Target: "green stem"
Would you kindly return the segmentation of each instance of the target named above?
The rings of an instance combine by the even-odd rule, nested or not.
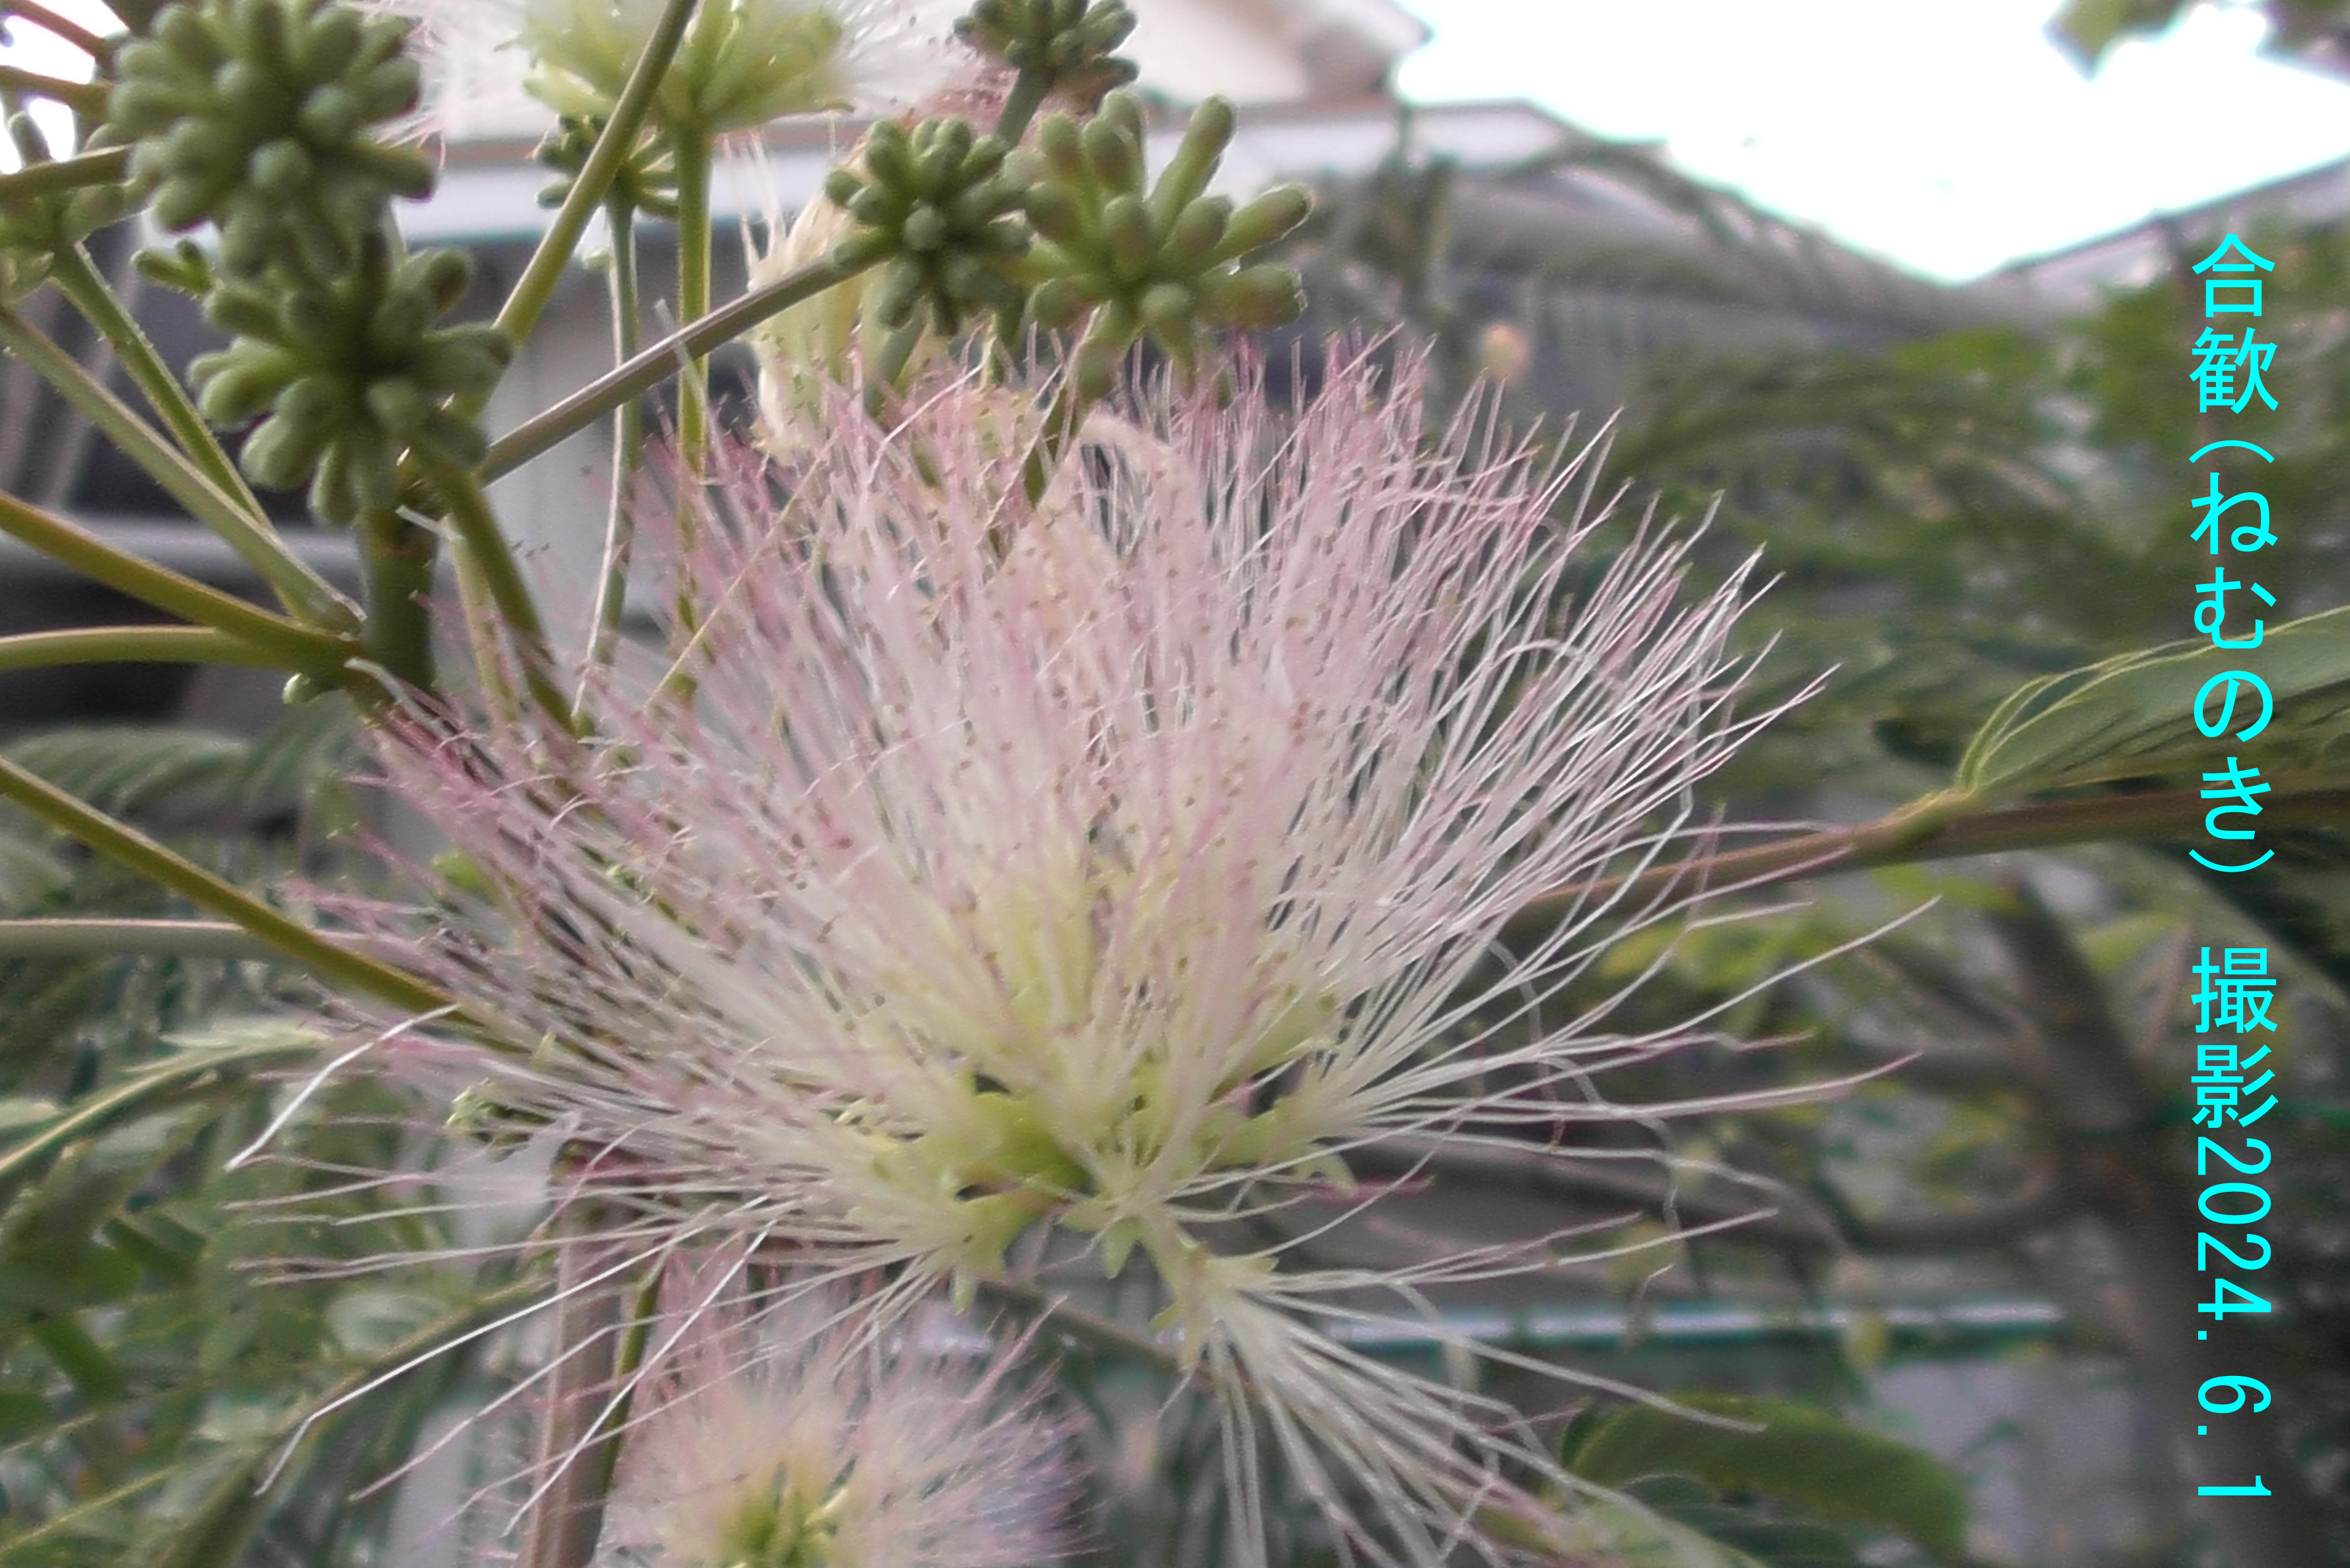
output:
[[[1066,449],[1084,421],[1087,401],[1078,390],[1073,374],[1064,374],[1035,442],[1027,454],[1022,469],[1024,493],[1031,508],[1041,504]]]
[[[340,630],[356,629],[356,609],[286,547],[270,522],[263,505],[170,367],[79,244],[57,254],[52,275],[63,294],[104,337],[119,361],[192,463],[233,504],[250,529],[238,552],[279,589],[283,603],[303,618]]]
[[[2194,790],[2171,790],[1995,807],[1961,796],[1936,795],[1863,826],[1807,834],[1769,845],[1654,867],[1634,876],[1597,879],[1556,889],[1521,908],[1503,927],[1504,940],[1539,939],[1593,899],[1623,896],[1637,898],[1679,887],[1760,888],[1815,875],[1984,854],[2117,840],[2156,839],[2192,832],[2210,805]],[[2350,817],[2350,786],[2332,783],[2282,789],[2263,802],[2263,826],[2337,826]]]
[[[446,1006],[446,999],[433,988],[398,969],[338,943],[132,827],[98,810],[0,755],[0,797],[14,803],[36,819],[234,924],[322,979],[376,997],[410,1012],[429,1012]]]
[[[265,509],[168,365],[81,245],[76,244],[57,254],[51,275],[68,300],[104,337],[119,361],[185,452],[222,491],[255,519],[265,519]]]
[[[712,276],[712,192],[713,146],[706,132],[679,129],[672,132],[672,155],[676,166],[678,245],[678,319],[690,322],[705,317],[710,312]],[[706,440],[708,410],[707,367],[703,350],[694,349],[683,372],[680,389],[679,439],[690,463],[693,462]]]
[[[869,362],[862,400],[867,417],[879,425],[892,426],[901,422],[900,398],[906,369],[928,332],[927,317],[920,315],[889,332]],[[934,453],[920,437],[913,437],[908,452],[923,482],[934,489],[941,485]]]
[[[449,522],[477,558],[500,615],[511,630],[545,648],[544,625],[515,556],[499,525],[482,484],[473,473],[448,462],[428,457],[421,461],[422,472],[445,504]]]
[[[78,628],[0,637],[0,672],[108,662],[212,663],[291,670],[277,655],[207,627],[132,627]]]
[[[481,704],[494,724],[509,728],[518,725],[523,718],[522,703],[508,677],[507,639],[501,634],[499,614],[476,556],[461,537],[451,542],[450,558],[458,595],[459,618],[478,685]]]
[[[7,0],[7,4],[0,5],[0,16],[14,16],[30,23],[92,57],[94,61],[101,61],[110,57],[114,47],[111,41],[37,0]]]
[[[348,639],[291,622],[186,576],[122,552],[80,527],[0,491],[0,531],[111,587],[199,626],[213,628],[273,658],[281,667],[304,671],[333,684],[347,683],[344,663],[359,648]]]
[[[320,1043],[313,1036],[267,1044],[247,1044],[189,1051],[77,1103],[36,1134],[13,1142],[0,1153],[0,1193],[36,1174],[48,1159],[160,1102],[181,1106],[243,1074],[317,1058]]]
[[[803,267],[753,290],[650,345],[621,365],[522,424],[493,443],[481,477],[492,481],[530,461],[601,416],[641,396],[675,374],[680,358],[704,355],[773,316],[864,272],[877,263],[870,260],[842,267],[828,258]]]
[[[77,113],[96,120],[105,115],[109,88],[107,83],[95,81],[76,82],[0,63],[0,90],[45,97],[72,108]]]
[[[367,600],[364,637],[369,658],[390,675],[420,691],[431,691],[437,684],[428,597],[432,584],[438,541],[436,534],[392,510],[370,514],[360,521],[358,531]]]
[[[889,333],[873,361],[871,381],[867,399],[868,412],[878,419],[894,403],[909,365],[929,329],[927,317],[919,315]]]
[[[593,1561],[603,1527],[608,1489],[601,1466],[583,1450],[601,1430],[595,1415],[619,1376],[617,1337],[628,1333],[619,1321],[622,1308],[621,1291],[609,1261],[620,1243],[574,1237],[564,1247],[556,1267],[562,1293],[553,1307],[556,1365],[552,1372],[536,1442],[534,1470],[560,1468],[534,1503],[515,1562],[517,1568],[585,1568]]]
[[[168,442],[76,359],[12,310],[0,306],[0,343],[26,361],[121,452],[135,462],[195,517],[214,531],[276,590],[289,610],[306,624],[335,630],[353,630],[358,625],[356,611],[320,576],[291,552],[239,481],[242,496],[223,488],[198,462]],[[72,295],[69,264],[59,257],[60,283]],[[110,303],[112,296],[92,274],[96,295]],[[157,362],[151,367],[169,384],[171,375]],[[125,359],[143,386],[139,368]],[[99,323],[112,343],[116,335]]]
[[[35,164],[0,175],[0,205],[8,205],[81,189],[120,182],[128,177],[131,149],[122,147],[98,150]]]
[[[517,343],[528,337],[576,250],[581,234],[634,148],[660,86],[674,57],[694,7],[694,0],[669,0],[570,190],[497,317],[496,325]]]
[[[993,133],[1009,146],[1017,147],[1036,110],[1041,106],[1052,85],[1050,73],[1039,70],[1024,69],[1019,72],[1000,112]]]
[[[1036,441],[1022,465],[1024,491],[1030,507],[1040,505],[1065,453],[1080,431],[1092,400],[1081,386],[1081,366],[1095,353],[1106,355],[1113,364],[1132,348],[1141,326],[1123,306],[1111,305],[1097,314],[1081,339],[1070,363],[1063,369],[1054,398]]]
[[[568,730],[572,721],[571,705],[551,679],[551,655],[540,613],[479,481],[472,472],[439,459],[425,457],[421,463],[421,472],[442,497],[464,553],[463,567],[479,573],[481,584],[512,642],[518,647],[531,695],[549,716]]]
[[[712,275],[711,189],[713,160],[712,141],[705,131],[680,127],[671,131],[678,211],[678,313],[680,320],[693,321],[709,315],[711,306]],[[697,509],[708,459],[710,397],[707,359],[696,352],[681,369],[679,382],[678,441],[680,463],[676,518],[677,545],[681,553],[691,553],[699,531]],[[675,609],[680,630],[689,635],[698,618],[688,586],[689,573],[679,573]]]
[[[595,603],[574,712],[583,710],[587,696],[585,683],[591,673],[608,665],[622,621],[634,545],[634,480],[641,466],[644,434],[641,403],[633,398],[621,403],[615,413],[613,477]],[[615,358],[625,363],[639,347],[640,304],[634,204],[623,196],[609,199],[607,211],[613,236],[610,294]]]
[[[0,919],[0,959],[74,959],[92,957],[159,957],[272,962],[281,956],[239,926],[224,922],[159,919]]]
[[[642,1364],[658,1309],[661,1279],[661,1261],[656,1258],[630,1300],[627,1325],[622,1333],[614,1366],[613,1380],[619,1390],[610,1407],[598,1426],[592,1439],[596,1446],[583,1459],[590,1468],[589,1480],[598,1495],[608,1494],[616,1477],[638,1373]]]

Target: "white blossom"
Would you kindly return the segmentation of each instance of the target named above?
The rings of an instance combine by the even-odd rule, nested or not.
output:
[[[908,108],[973,67],[951,36],[952,10],[933,0],[708,0],[698,6],[655,99],[653,121],[713,137],[755,131],[780,119],[826,112],[890,113]],[[665,8],[664,0],[369,0],[373,8],[412,16],[419,23],[432,99],[427,124],[453,135],[511,133],[557,114],[598,118],[609,111]]]
[[[691,701],[607,685],[591,742],[517,722],[400,732],[384,758],[393,781],[502,895],[484,902],[451,887],[421,924],[380,911],[406,961],[461,999],[475,1032],[439,1036],[495,1116],[560,1129],[598,1199],[647,1235],[730,1230],[837,1276],[879,1273],[889,1303],[1029,1280],[1024,1245],[1101,1276],[1145,1264],[1181,1364],[1227,1402],[1236,1456],[1268,1431],[1290,1465],[1328,1500],[1362,1487],[1378,1507],[1357,1530],[1372,1550],[1430,1563],[1458,1532],[1541,1511],[1496,1466],[1566,1485],[1503,1407],[1364,1358],[1322,1331],[1381,1297],[1415,1317],[1425,1288],[1555,1267],[1563,1241],[1447,1246],[1408,1270],[1318,1263],[1297,1244],[1347,1218],[1381,1215],[1390,1189],[1354,1181],[1349,1152],[1406,1134],[1481,1138],[1671,1113],[1609,1100],[1604,1076],[1697,1036],[1609,1032],[1604,1001],[1565,1005],[1607,921],[1636,916],[1594,893],[1516,950],[1496,945],[1504,920],[1538,896],[1640,866],[1751,723],[1729,718],[1742,577],[1691,601],[1679,549],[1638,540],[1601,568],[1570,478],[1471,419],[1426,445],[1417,374],[1341,356],[1294,412],[1269,409],[1259,388],[1149,392],[1088,427],[1088,449],[1033,512],[1020,486],[1035,405],[972,382],[932,389],[896,431],[879,430],[842,393],[784,472],[737,462],[677,570],[702,617],[682,657]]]
[[[636,1425],[614,1495],[608,1542],[631,1561],[670,1568],[1035,1568],[1053,1560],[1069,1480],[1062,1434],[1006,1385],[1004,1361],[925,1346],[916,1334],[876,1332],[848,1298],[828,1292],[786,1295],[783,1308],[764,1307],[738,1278],[744,1262],[737,1252],[700,1268],[673,1268],[664,1293],[669,1310],[650,1326],[651,1342],[668,1349],[639,1385],[639,1402],[650,1409]]]

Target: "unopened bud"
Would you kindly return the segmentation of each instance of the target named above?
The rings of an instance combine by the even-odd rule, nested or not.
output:
[[[1076,324],[1087,309],[1087,302],[1075,286],[1065,278],[1051,278],[1035,290],[1030,298],[1030,316],[1035,325],[1048,331],[1064,331]]]
[[[1218,253],[1219,259],[1237,259],[1288,235],[1311,213],[1312,195],[1301,185],[1284,185],[1268,191],[1248,202],[1234,214]]]
[[[1139,187],[1141,172],[1139,139],[1129,137],[1123,129],[1106,116],[1087,122],[1080,135],[1087,170],[1094,182],[1106,192],[1127,192]]]
[[[1221,197],[1201,197],[1184,206],[1170,227],[1165,247],[1172,259],[1188,266],[1203,266],[1224,239],[1233,213],[1231,201]]]

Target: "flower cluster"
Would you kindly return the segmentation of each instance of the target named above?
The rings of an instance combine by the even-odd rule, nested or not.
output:
[[[616,1490],[610,1543],[667,1568],[1026,1568],[1052,1560],[1066,1473],[1057,1431],[1004,1387],[1005,1361],[974,1366],[970,1352],[924,1346],[919,1332],[874,1336],[830,1293],[785,1295],[783,1307],[761,1304],[739,1278],[744,1263],[738,1251],[700,1269],[672,1268],[663,1293],[677,1304],[651,1331],[666,1352],[639,1384],[643,1417]]]
[[[782,117],[907,101],[909,83],[935,75],[934,56],[946,33],[942,22],[926,37],[918,11],[896,0],[712,0],[698,7],[656,99],[661,119],[713,135],[756,130]],[[523,0],[517,38],[535,61],[529,90],[559,113],[595,119],[609,111],[664,7],[664,0]]]
[[[1401,1134],[1477,1136],[1623,1116],[1593,1077],[1685,1038],[1621,1037],[1537,1012],[1582,966],[1596,904],[1513,956],[1495,945],[1503,919],[1536,895],[1651,854],[1689,785],[1729,754],[1737,583],[1685,608],[1673,551],[1636,545],[1569,595],[1590,524],[1556,521],[1567,479],[1471,422],[1430,451],[1414,376],[1356,358],[1325,367],[1320,391],[1284,414],[1255,388],[1140,394],[1090,424],[1089,449],[1032,514],[1020,500],[1024,400],[969,382],[938,388],[893,431],[841,407],[785,478],[743,461],[678,567],[702,618],[686,656],[691,698],[603,691],[598,739],[512,721],[453,738],[420,724],[387,750],[389,774],[504,899],[443,888],[401,956],[464,1002],[473,1033],[442,1042],[494,1116],[560,1127],[600,1199],[671,1235],[729,1231],[840,1276],[884,1277],[883,1317],[946,1285],[967,1296],[1020,1276],[1015,1242],[1055,1236],[1102,1275],[1147,1262],[1186,1366],[1270,1426],[1302,1474],[1358,1479],[1417,1560],[1494,1497],[1493,1457],[1544,1462],[1488,1429],[1501,1411],[1357,1357],[1314,1328],[1315,1314],[1358,1311],[1366,1291],[1552,1265],[1549,1247],[1463,1248],[1397,1279],[1294,1257],[1299,1205],[1372,1210],[1383,1190],[1351,1179],[1348,1153]]]
[[[218,226],[222,264],[230,273],[258,277],[273,262],[296,256],[307,272],[332,276],[345,268],[362,238],[380,230],[382,205],[393,196],[421,197],[432,186],[432,166],[414,151],[381,144],[376,129],[414,108],[420,88],[420,67],[406,52],[408,27],[395,17],[373,17],[328,0],[181,0],[158,13],[151,36],[131,41],[120,51],[120,81],[109,96],[108,133],[132,149],[131,172],[140,188],[152,190],[154,218],[168,230],[185,232],[209,221]]]
[[[233,340],[192,367],[205,419],[224,428],[259,421],[239,461],[247,477],[270,487],[308,486],[309,507],[319,521],[348,525],[395,504],[403,456],[464,468],[479,462],[487,445],[472,406],[499,378],[513,347],[490,325],[444,325],[473,275],[469,257],[448,249],[407,255],[390,214],[391,199],[429,194],[435,170],[416,149],[390,144],[378,134],[417,104],[421,68],[409,53],[410,22],[323,0],[178,0],[157,14],[151,34],[124,45],[104,135],[130,146],[131,187],[151,196],[153,217],[167,231],[216,226],[217,257],[191,241],[141,258],[145,276],[200,296],[207,319]]]
[[[344,524],[396,503],[399,459],[405,451],[463,467],[480,462],[487,441],[477,422],[450,407],[452,400],[486,396],[513,356],[511,345],[494,327],[484,324],[441,325],[471,283],[472,268],[465,254],[442,248],[398,258],[382,235],[362,239],[348,274],[291,289],[282,273],[264,282],[214,278],[203,303],[207,321],[235,335],[229,348],[196,357],[189,373],[206,419],[224,428],[257,421],[243,452],[242,466],[260,483],[282,488],[309,483],[309,505],[320,520]]]
[[[714,0],[697,8],[654,99],[653,123],[712,138],[758,131],[775,119],[823,112],[896,110],[910,106],[943,84],[962,52],[950,36],[953,10],[932,0]],[[431,73],[442,92],[463,91],[463,100],[443,105],[436,118],[448,125],[503,124],[526,94],[565,121],[597,126],[608,115],[666,7],[661,0],[365,0],[374,9],[414,18],[421,27]],[[501,68],[516,53],[525,63]]]
[[[99,185],[58,193],[11,199],[0,211],[0,306],[12,306],[36,289],[51,274],[54,256],[96,230],[119,220],[129,206],[128,191],[118,185]],[[6,130],[20,168],[31,169],[52,161],[51,149],[31,115],[14,111],[6,116]]]

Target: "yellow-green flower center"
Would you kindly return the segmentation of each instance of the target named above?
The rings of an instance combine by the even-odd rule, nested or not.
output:
[[[717,1521],[707,1548],[710,1554],[706,1568],[862,1568],[838,1560],[835,1516],[845,1482],[837,1481],[821,1487],[805,1483],[780,1466],[761,1484],[746,1486]]]

